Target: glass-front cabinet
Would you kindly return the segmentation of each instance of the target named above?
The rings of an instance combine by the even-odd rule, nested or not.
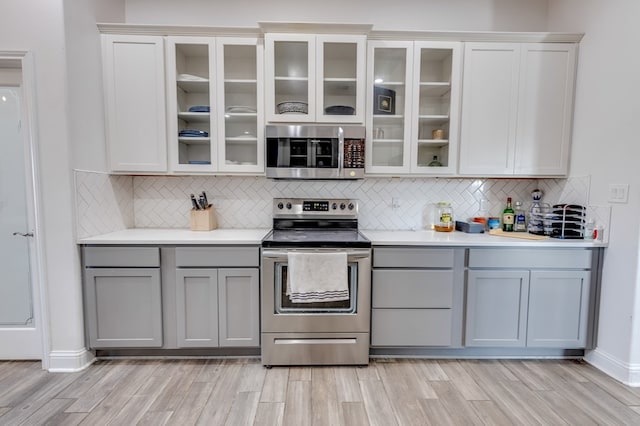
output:
[[[367,128],[366,165],[367,173],[405,173],[409,172],[410,156],[410,150],[407,142],[410,138],[411,130],[410,116],[406,116],[411,107],[410,86],[412,68],[413,42],[377,41],[370,41],[369,45],[368,58],[368,68],[369,72],[368,81],[367,104],[369,108]]]
[[[365,52],[365,35],[350,35],[266,33],[265,38],[266,64],[265,73],[266,97],[265,105],[266,121],[271,122],[309,122],[360,123],[364,122]]]
[[[370,109],[367,122],[367,172],[383,174],[411,174],[438,175],[455,173],[458,141],[458,120],[460,89],[460,42],[437,42],[369,41],[367,103]]]
[[[217,38],[217,65],[219,78],[217,91],[221,95],[218,102],[221,107],[218,113],[219,124],[218,133],[218,171],[264,173],[264,127],[262,110],[263,106],[263,49],[256,39],[245,39]]]
[[[258,78],[262,70],[262,49],[256,38],[169,37],[167,44],[167,82],[169,164],[172,172],[245,172],[260,173],[264,171],[262,125],[258,108],[262,105],[262,88]]]
[[[414,51],[414,80],[412,114],[413,131],[411,145],[412,154],[411,173],[452,173],[456,172],[455,163],[457,156],[460,89],[460,43],[426,42],[415,42]]]

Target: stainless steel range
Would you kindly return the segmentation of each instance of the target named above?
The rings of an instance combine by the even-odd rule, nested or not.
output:
[[[273,199],[273,229],[262,242],[261,325],[262,364],[266,366],[281,365],[368,365],[369,355],[371,281],[371,242],[358,231],[358,202],[351,199]]]

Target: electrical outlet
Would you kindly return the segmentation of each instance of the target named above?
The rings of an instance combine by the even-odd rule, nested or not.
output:
[[[392,203],[391,205],[393,209],[398,209],[400,206],[400,198],[396,197],[392,197]]]
[[[628,203],[629,184],[609,184],[609,203]]]

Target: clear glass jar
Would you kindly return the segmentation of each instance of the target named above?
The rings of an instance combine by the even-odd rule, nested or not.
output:
[[[434,226],[434,230],[440,232],[449,232],[453,231],[455,226],[453,216],[453,209],[449,202],[438,202],[436,206],[436,218]]]

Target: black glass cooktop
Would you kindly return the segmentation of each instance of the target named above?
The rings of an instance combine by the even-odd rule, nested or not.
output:
[[[332,248],[371,248],[371,242],[357,230],[329,230],[325,229],[321,230],[282,230],[274,229],[262,241],[262,247],[284,247],[307,248],[321,248],[325,247]]]

